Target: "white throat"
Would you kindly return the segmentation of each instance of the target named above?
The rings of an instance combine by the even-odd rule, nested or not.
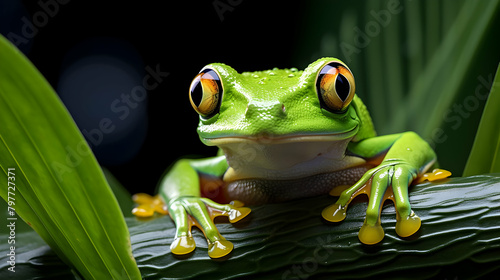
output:
[[[363,164],[365,160],[355,157],[345,155],[346,148],[352,137],[345,139],[338,139],[338,135],[326,135],[322,136],[300,136],[277,140],[273,139],[258,139],[260,140],[241,138],[225,139],[225,143],[217,145],[224,151],[229,167],[230,167],[224,176],[224,180],[228,182],[243,179],[256,178],[274,180],[296,179],[323,173],[327,173],[345,169]]]

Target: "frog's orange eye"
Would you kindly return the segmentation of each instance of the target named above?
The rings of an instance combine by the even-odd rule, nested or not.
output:
[[[337,61],[326,63],[326,65],[319,71],[316,81],[316,90],[322,107],[327,110],[335,113],[339,113],[344,111],[353,99],[355,92],[355,84],[353,75],[345,65]]]
[[[220,104],[222,97],[223,88],[219,76],[215,70],[208,68],[206,68],[199,73],[192,81],[190,87],[190,95],[189,95],[191,104],[197,113],[203,117],[207,119],[217,114],[220,107]]]

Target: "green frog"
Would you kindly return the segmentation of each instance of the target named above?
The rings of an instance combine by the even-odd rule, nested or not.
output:
[[[391,199],[395,205],[397,219],[396,232],[401,237],[411,236],[420,228],[421,220],[411,209],[408,194],[410,184],[421,178],[436,162],[436,155],[430,146],[413,131],[377,137],[367,108],[356,94],[355,80],[349,67],[339,59],[326,57],[313,62],[303,72],[294,68],[240,73],[225,64],[215,63],[205,66],[192,81],[189,92],[190,103],[199,116],[198,135],[205,145],[219,147],[217,156],[200,159],[179,159],[160,181],[159,194],[176,226],[176,234],[171,246],[172,253],[182,255],[191,253],[196,247],[191,231],[193,226],[200,228],[207,239],[209,257],[220,258],[232,251],[233,245],[218,232],[213,220],[217,216],[227,216],[230,222],[238,222],[250,213],[250,208],[242,206],[279,202],[330,193],[339,197],[337,201],[324,209],[321,215],[329,222],[341,222],[346,216],[347,205],[359,194],[367,194],[369,198],[365,221],[359,232],[359,240],[366,244],[378,244],[384,236],[380,215],[384,200]]]

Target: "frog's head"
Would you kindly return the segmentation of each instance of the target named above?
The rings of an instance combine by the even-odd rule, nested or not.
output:
[[[265,71],[237,73],[234,69],[226,65],[217,63],[207,65],[193,80],[190,87],[190,100],[193,107],[200,116],[198,131],[201,140],[207,145],[221,147],[226,153],[234,148],[237,143],[253,143],[259,147],[272,145],[274,150],[278,145],[273,144],[313,142],[332,142],[350,139],[358,132],[359,119],[353,107],[349,106],[355,95],[354,77],[348,67],[341,61],[335,58],[324,58],[316,61],[302,71],[295,69],[274,69]],[[310,151],[309,154],[317,151]]]

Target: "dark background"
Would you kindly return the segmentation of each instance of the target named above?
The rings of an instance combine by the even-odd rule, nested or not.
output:
[[[176,159],[185,155],[209,155],[216,152],[216,148],[209,148],[200,143],[196,132],[198,117],[189,103],[188,90],[191,80],[205,64],[216,62],[223,62],[241,71],[261,70],[276,67],[294,67],[291,62],[301,23],[302,4],[286,5],[272,1],[256,3],[252,1],[233,1],[234,7],[224,0],[220,7],[230,9],[218,13],[212,1],[140,1],[128,3],[121,1],[73,1],[59,5],[59,9],[28,43],[19,46],[57,91],[60,76],[66,65],[72,62],[71,52],[85,41],[97,39],[115,38],[124,43],[129,43],[139,56],[142,64],[137,67],[141,71],[148,65],[153,69],[158,65],[160,70],[170,74],[153,90],[148,92],[147,115],[141,126],[148,126],[145,139],[135,139],[143,145],[134,157],[117,162],[99,159],[131,192],[152,192],[165,169]],[[3,2],[5,14],[10,14],[6,8],[22,9],[21,13],[12,19],[11,30],[18,30],[16,34],[22,34],[20,17],[25,16],[29,19],[43,8],[34,1],[22,1],[25,11],[12,1]],[[4,27],[4,36],[8,32]],[[93,127],[99,127],[97,121]],[[127,149],[125,143],[122,148]],[[94,149],[99,158],[99,153]]]
[[[367,1],[258,1],[240,0],[190,1],[138,1],[131,3],[116,1],[47,0],[43,1],[0,0],[0,32],[5,36],[12,33],[22,35],[26,24],[23,17],[32,22],[42,21],[35,34],[18,45],[61,96],[80,128],[90,131],[99,127],[99,120],[109,117],[118,128],[114,133],[104,134],[101,143],[92,146],[100,163],[111,171],[132,193],[141,192],[153,193],[161,174],[178,158],[184,156],[207,156],[216,153],[216,148],[206,147],[199,141],[196,131],[198,117],[189,103],[188,90],[191,80],[205,64],[216,62],[226,63],[240,72],[293,67],[302,69],[318,58],[327,55],[345,59],[338,48],[342,22],[355,12],[379,11],[387,7],[383,0],[378,8],[365,8]],[[83,94],[73,99],[83,88],[66,77],[70,68],[83,57],[103,54],[119,59],[131,67],[137,80],[120,80],[120,71],[101,78],[121,90],[110,90],[110,96]],[[450,140],[437,145],[436,150],[443,164],[460,176],[481,114],[479,109],[462,121],[468,123],[458,130],[443,126]],[[158,68],[168,74],[155,89],[148,92],[146,100],[130,111],[130,116],[121,121],[118,114],[110,110],[110,103],[124,93],[130,92],[148,73],[145,67]],[[500,59],[498,37],[499,17],[491,24],[488,39],[496,38],[478,50],[475,56],[477,64],[471,71],[469,86],[463,88],[464,94],[472,92],[477,84],[476,78],[494,73]],[[368,48],[361,50],[358,64],[351,67],[356,76],[358,93],[368,105],[371,97],[369,93],[370,84],[363,72],[362,59]],[[425,29],[427,8],[432,1],[425,1],[420,6],[422,17],[419,22]],[[412,21],[405,21],[406,8],[399,16],[401,20],[390,24],[412,25]],[[54,14],[36,19],[35,15],[47,8]],[[362,28],[369,19],[358,18],[353,24]],[[404,41],[399,56],[408,56]],[[374,121],[378,130],[384,130],[384,123]],[[446,8],[441,0],[437,5],[441,12]],[[459,159],[453,156],[458,150],[462,155]],[[89,84],[97,77],[89,75]],[[100,80],[99,85],[108,83]],[[352,41],[352,34],[346,34]],[[378,108],[368,108],[372,112]],[[464,101],[462,96],[457,102]],[[76,99],[73,105],[68,103]],[[86,76],[79,76],[84,81]]]

